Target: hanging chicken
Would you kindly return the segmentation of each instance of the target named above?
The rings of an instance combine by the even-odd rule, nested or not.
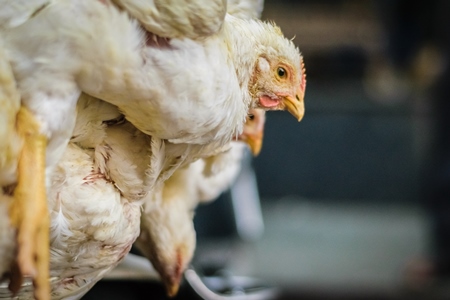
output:
[[[201,160],[177,171],[165,182],[162,194],[150,193],[137,199],[126,198],[118,186],[134,181],[130,186],[142,184],[146,168],[145,161],[150,154],[148,151],[151,137],[145,135],[138,131],[129,123],[121,120],[121,115],[117,108],[102,101],[83,95],[78,104],[78,116],[73,137],[62,158],[57,164],[52,174],[48,196],[51,219],[50,234],[50,279],[52,299],[79,299],[122,260],[139,234],[139,225],[141,229],[141,245],[146,251],[150,251],[153,255],[149,257],[159,272],[170,294],[176,293],[181,275],[192,256],[195,246],[195,234],[192,221],[192,212],[200,201],[211,200],[230,185],[239,170],[243,147],[242,142],[233,142],[230,150],[217,156],[228,163],[212,167],[215,171],[214,175],[207,176],[203,174],[206,164]],[[105,174],[100,172],[95,163],[96,150],[100,140],[112,147],[108,159],[115,162],[114,167]],[[19,299],[33,299],[33,290],[22,288],[19,292]],[[110,171],[117,172],[119,168],[122,172],[122,182],[114,182],[109,177]],[[142,203],[146,204],[141,222],[140,216]],[[173,279],[170,274],[179,274]],[[176,257],[172,257],[169,253],[176,253]],[[246,123],[246,128],[253,127]],[[254,119],[247,121],[252,123]]]
[[[244,131],[240,136],[238,141],[233,141],[213,156],[197,160],[179,169],[169,178],[164,183],[161,188],[153,191],[153,198],[146,198],[141,219],[141,230],[140,235],[135,244],[140,251],[148,258],[160,275],[169,296],[173,296],[177,293],[182,275],[192,258],[195,248],[195,232],[193,224],[193,212],[199,203],[214,200],[233,183],[240,169],[246,143],[250,148],[254,145],[261,145],[263,133],[255,133],[264,128],[261,122],[264,111],[260,112],[253,113],[259,115],[258,119],[248,118]],[[247,137],[248,132],[251,136]]]
[[[48,203],[50,214],[50,294],[52,299],[79,299],[125,257],[139,233],[141,207],[145,194],[136,199],[126,196],[116,185],[142,186],[149,155],[149,147],[151,138],[136,129],[128,122],[121,122],[123,118],[118,109],[111,104],[83,95],[78,102],[78,117],[71,140],[49,178]],[[97,146],[103,142],[113,147],[109,159],[124,172],[119,179],[123,182],[113,182],[109,176],[115,169],[102,173],[96,164]],[[23,286],[18,292],[19,299],[34,299],[33,290]]]

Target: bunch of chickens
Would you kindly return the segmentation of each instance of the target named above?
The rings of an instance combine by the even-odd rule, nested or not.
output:
[[[303,118],[306,77],[302,56],[291,40],[285,38],[274,24],[258,20],[263,4],[261,0],[219,0],[205,1],[69,0],[0,0],[0,186],[0,279],[8,280],[10,291],[21,299],[79,299],[124,258],[134,243],[151,262],[170,295],[176,295],[183,273],[195,251],[195,232],[192,221],[194,208],[201,202],[213,200],[231,185],[238,174],[242,157],[247,145],[256,156],[261,148],[266,110],[287,110],[299,121]],[[32,280],[33,289],[22,288],[23,280]]]

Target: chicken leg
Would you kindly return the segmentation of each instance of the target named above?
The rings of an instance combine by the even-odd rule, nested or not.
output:
[[[19,158],[18,167],[18,174],[17,185],[14,192],[14,199],[10,207],[10,216],[12,224],[17,228],[17,232],[18,254],[17,258],[18,268],[21,276],[32,276],[35,289],[34,295],[37,300],[45,300],[50,299],[49,270],[49,220],[46,195],[45,174],[45,155],[47,139],[39,131],[39,124],[30,112],[22,106],[17,116],[17,129],[19,134],[23,140],[23,147]]]

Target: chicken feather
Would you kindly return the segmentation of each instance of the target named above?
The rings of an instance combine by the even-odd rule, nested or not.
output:
[[[16,130],[16,117],[19,111],[20,105],[20,94],[17,88],[13,73],[6,53],[0,43],[0,120],[0,140],[2,141],[0,144],[0,186],[5,186],[15,183],[17,179],[16,177],[18,156],[22,145],[21,140]]]
[[[217,140],[224,144],[242,131],[242,125],[249,107],[261,105],[259,99],[264,96],[280,103],[265,109],[283,109],[286,105],[279,101],[288,95],[300,97],[296,117],[301,119],[303,92],[300,88],[302,79],[301,56],[291,41],[283,37],[278,27],[255,20],[243,20],[227,15],[219,32],[203,40],[197,41],[190,39],[170,39],[167,47],[145,45],[146,37],[139,24],[112,6],[96,1],[80,1],[60,0],[46,6],[24,24],[2,32],[7,49],[13,55],[11,59],[25,104],[44,121],[43,131],[51,138],[58,132],[58,128],[73,128],[73,117],[68,117],[81,90],[116,105],[137,128],[150,135],[177,143],[182,142],[202,144]],[[280,59],[291,67],[289,87],[273,90],[274,75],[270,74],[259,84],[252,82],[258,59]],[[55,118],[59,113],[65,118]],[[53,105],[43,105],[44,101]],[[48,147],[56,147],[53,142]]]
[[[221,28],[227,7],[225,0],[217,0],[209,1],[206,6],[204,1],[154,0],[155,1],[139,0],[112,0],[112,2],[128,12],[131,16],[139,21],[145,29],[161,37],[172,38],[186,38],[197,39],[206,37],[215,33]]]

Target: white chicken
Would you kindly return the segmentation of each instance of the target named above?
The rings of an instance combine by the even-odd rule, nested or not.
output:
[[[177,290],[182,273],[191,259],[195,248],[195,233],[192,220],[193,212],[199,201],[207,201],[214,199],[231,184],[240,168],[240,161],[245,145],[241,142],[232,142],[229,151],[216,155],[217,159],[200,160],[178,170],[164,184],[161,190],[142,195],[136,200],[125,196],[119,186],[142,186],[147,168],[144,162],[150,157],[149,148],[151,138],[138,131],[129,123],[120,119],[121,115],[115,106],[83,94],[78,103],[78,116],[73,137],[61,159],[57,164],[52,174],[48,197],[51,218],[50,235],[51,239],[50,254],[51,299],[79,299],[122,260],[139,234],[139,224],[141,229],[140,245],[160,274],[169,294],[174,295]],[[105,166],[106,173],[101,173],[99,167],[95,164],[97,148],[103,149],[106,144],[109,148],[107,160],[115,163]],[[33,299],[33,289],[22,288],[19,292],[19,299]],[[114,178],[118,178],[118,182],[112,181],[110,175],[115,172]],[[141,219],[141,206],[145,202],[143,215]],[[250,118],[247,123],[252,123],[257,118]],[[246,128],[261,127],[246,124]],[[205,175],[205,169],[209,169],[209,175]]]
[[[150,138],[137,130],[127,122],[112,127],[107,124],[116,124],[122,116],[117,108],[105,102],[83,95],[78,103],[78,116],[73,137],[49,178],[48,201],[51,222],[50,231],[50,294],[52,299],[79,299],[122,260],[129,251],[133,243],[139,234],[141,207],[146,195],[142,195],[139,201],[126,197],[106,174],[101,173],[95,162],[96,151],[95,147],[100,143],[106,143],[112,147],[109,159],[126,171],[121,177],[137,185],[142,184],[146,168],[145,162],[148,158]],[[18,294],[19,299],[34,299],[33,289],[22,287]],[[9,227],[1,226],[1,231]],[[10,250],[9,257],[14,253]],[[6,253],[7,248],[1,248]],[[118,170],[113,168],[112,172]]]
[[[196,240],[193,222],[194,210],[200,202],[212,201],[232,185],[241,167],[241,162],[247,144],[255,155],[260,152],[263,136],[265,111],[252,109],[251,116],[247,120],[243,133],[239,137],[239,141],[233,141],[224,147],[215,155],[198,160],[176,170],[164,183],[160,188],[153,191],[153,198],[147,198],[143,205],[144,209],[141,218],[141,233],[135,244],[140,251],[149,259],[160,275],[169,296],[173,296],[177,293],[181,278],[194,253]]]
[[[25,113],[32,112],[24,118],[18,118],[18,128],[26,127],[32,134],[24,138],[24,146],[20,156],[17,182],[12,209],[12,218],[18,230],[18,262],[22,274],[33,276],[45,286],[46,243],[37,243],[37,235],[44,241],[47,225],[45,191],[45,173],[49,174],[62,155],[74,128],[76,102],[82,90],[116,105],[137,128],[156,139],[167,139],[173,143],[184,143],[185,149],[178,149],[168,156],[177,157],[176,153],[185,152],[187,144],[202,145],[181,157],[176,164],[188,163],[227,143],[241,131],[248,108],[257,107],[268,109],[288,109],[299,121],[303,115],[303,99],[306,80],[301,56],[291,41],[283,37],[280,30],[274,25],[254,20],[243,20],[227,15],[216,33],[197,39],[180,38],[162,39],[150,32],[142,30],[141,26],[109,1],[67,0],[43,1],[35,0],[13,4],[8,0],[2,0],[2,6],[13,9],[2,10],[0,22],[0,39],[14,72]],[[163,175],[153,174],[153,178],[162,181],[169,177],[177,168],[169,168]],[[36,207],[35,214],[27,216],[25,207]],[[211,146],[207,153],[198,154],[205,143]],[[21,164],[36,171],[28,172],[20,168]],[[36,267],[35,257],[41,264]],[[172,163],[167,159],[166,166]]]

